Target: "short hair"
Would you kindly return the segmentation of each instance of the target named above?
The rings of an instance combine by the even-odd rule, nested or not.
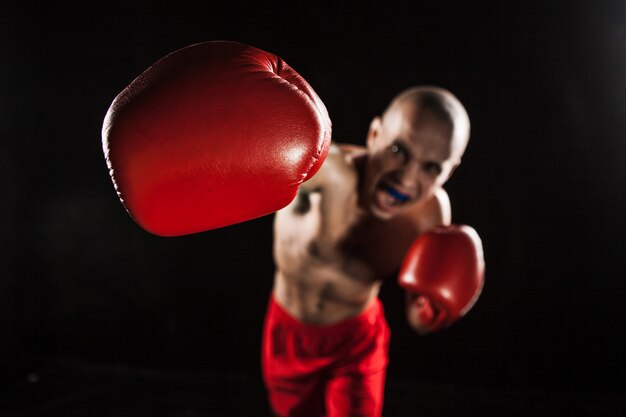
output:
[[[455,140],[463,140],[461,150],[464,150],[470,135],[470,124],[469,117],[464,107],[457,97],[449,91],[440,87],[427,85],[408,88],[396,96],[385,111],[385,115],[392,108],[400,104],[408,102],[421,109],[427,109],[444,122],[449,124],[453,129],[453,135]]]

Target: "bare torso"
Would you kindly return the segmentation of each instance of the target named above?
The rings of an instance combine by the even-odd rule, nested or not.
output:
[[[395,277],[407,249],[420,232],[420,218],[427,218],[434,209],[439,216],[441,199],[448,201],[445,192],[433,198],[434,202],[427,202],[405,214],[385,221],[372,217],[357,205],[357,194],[359,177],[358,165],[363,151],[353,147],[333,148],[319,173],[302,187],[300,192],[294,201],[276,214],[274,228],[274,254],[276,265],[274,288],[274,297],[291,315],[308,324],[330,324],[358,315],[377,297],[382,281]]]

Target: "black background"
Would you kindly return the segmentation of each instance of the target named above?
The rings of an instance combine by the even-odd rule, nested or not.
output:
[[[334,141],[363,144],[369,123],[398,91],[415,84],[436,84],[452,90],[466,106],[472,122],[472,139],[462,164],[446,187],[451,197],[454,222],[472,224],[483,237],[487,266],[486,283],[481,299],[467,317],[448,330],[424,338],[411,333],[403,319],[403,294],[389,282],[381,294],[393,332],[389,382],[405,384],[446,384],[505,387],[526,392],[610,402],[623,396],[625,385],[624,339],[626,171],[626,8],[618,2],[423,2],[340,2],[326,4],[275,2],[242,3],[153,1],[122,4],[84,2],[82,6],[26,4],[1,13],[0,132],[2,274],[0,280],[0,351],[9,361],[60,360],[142,369],[241,374],[260,384],[259,353],[262,321],[272,282],[272,216],[194,236],[162,239],[145,233],[130,220],[115,195],[102,154],[100,132],[103,118],[114,96],[137,75],[167,53],[196,42],[223,39],[240,41],[279,55],[309,81],[325,103],[332,119]]]

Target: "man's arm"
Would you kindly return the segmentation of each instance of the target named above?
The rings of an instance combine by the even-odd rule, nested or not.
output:
[[[446,226],[451,224],[451,207],[449,198],[447,193],[442,187],[427,201],[423,205],[419,205],[411,210],[410,215],[417,226],[420,234],[424,233],[438,226]],[[424,335],[432,332],[432,326],[429,325],[439,313],[438,309],[418,292],[406,291],[405,301],[406,305],[406,316],[409,326],[418,333]]]
[[[414,207],[410,213],[410,214],[418,228],[420,234],[428,231],[435,227],[443,225],[449,225],[451,222],[451,204],[447,192],[442,188],[435,192],[433,196],[421,206]]]
[[[308,201],[312,194],[319,193],[321,198],[319,204],[321,205],[320,228],[319,236],[322,241],[326,239],[330,242],[335,242],[345,231],[346,226],[349,222],[346,218],[346,213],[354,213],[353,207],[356,203],[357,174],[353,165],[350,161],[350,151],[346,151],[343,145],[338,145],[333,143],[324,162],[315,175],[300,186],[298,198]]]

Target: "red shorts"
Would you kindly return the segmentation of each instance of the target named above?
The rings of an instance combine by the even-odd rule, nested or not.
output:
[[[335,324],[325,326],[304,324],[290,315],[271,297],[265,321],[262,354],[263,377],[269,396],[269,402],[274,412],[282,417],[312,417],[381,416],[385,376],[388,362],[388,346],[390,333],[380,300],[376,299],[369,308],[358,316]]]

